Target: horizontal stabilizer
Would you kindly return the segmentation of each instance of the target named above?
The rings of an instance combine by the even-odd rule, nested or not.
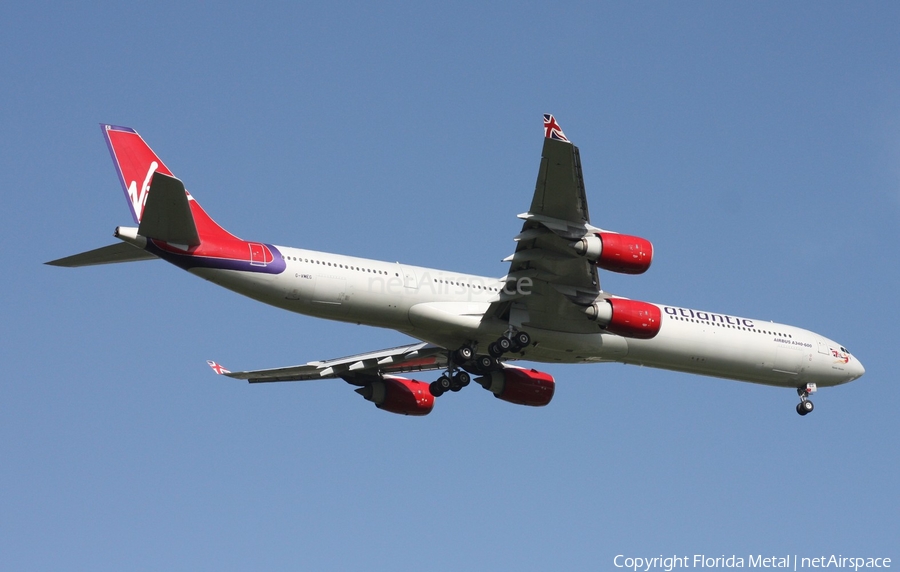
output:
[[[158,257],[150,253],[128,243],[123,242],[48,262],[45,264],[63,267],[78,267],[154,259]]]
[[[183,183],[177,178],[157,172],[153,175],[138,232],[142,236],[163,241],[172,244],[181,244],[189,246],[196,246],[200,244],[200,240]]]

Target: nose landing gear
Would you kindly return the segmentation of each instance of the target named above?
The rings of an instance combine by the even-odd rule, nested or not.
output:
[[[799,415],[804,416],[813,411],[814,407],[813,403],[808,399],[809,395],[816,392],[817,388],[815,383],[808,383],[805,387],[801,387],[796,390],[800,398],[800,403],[797,403],[796,410]]]

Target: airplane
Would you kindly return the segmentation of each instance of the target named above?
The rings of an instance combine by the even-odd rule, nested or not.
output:
[[[251,383],[341,379],[356,387],[355,391],[380,409],[397,414],[424,416],[432,411],[436,398],[468,386],[472,379],[503,401],[530,406],[547,406],[555,393],[555,380],[551,375],[513,362],[564,363],[616,362],[795,389],[800,399],[795,410],[803,417],[815,408],[809,397],[818,389],[854,381],[866,370],[845,347],[816,333],[793,326],[730,315],[629,299],[602,291],[598,270],[641,275],[652,265],[653,247],[649,240],[591,225],[579,151],[568,139],[554,117],[544,113],[544,141],[535,191],[528,211],[517,216],[524,221],[505,275],[497,278],[243,240],[226,231],[211,218],[134,129],[106,124],[100,126],[137,227],[118,226],[115,230],[116,244],[48,262],[53,266],[76,267],[160,258],[215,284],[270,305],[304,315],[397,330],[418,341],[403,346],[274,369],[232,372],[213,360],[207,363],[215,373]],[[403,376],[436,369],[442,373],[430,383]]]

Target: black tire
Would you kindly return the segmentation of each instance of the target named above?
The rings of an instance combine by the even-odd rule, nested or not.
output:
[[[436,382],[443,393],[452,388],[452,382],[451,378],[445,375],[441,375]]]
[[[498,339],[495,343],[498,348],[504,353],[510,351],[513,346],[513,342],[508,338],[504,336]]]
[[[440,386],[438,382],[436,381],[429,384],[429,389],[433,397],[437,398],[444,394],[444,390]]]
[[[807,400],[806,401],[802,401],[797,405],[796,409],[798,413],[802,416],[804,416],[813,411],[814,407],[813,403]]]
[[[496,365],[496,361],[494,357],[481,355],[477,357],[476,362],[477,368],[482,372],[486,373],[492,371]]]
[[[488,349],[490,356],[494,358],[498,358],[502,356],[504,352],[498,347],[497,343],[494,342],[489,345]]]
[[[521,352],[523,348],[519,346],[520,345],[514,343],[510,349],[509,348],[509,353],[519,353]]]
[[[530,335],[526,332],[522,331],[524,332],[519,332],[515,335],[514,340],[516,344],[522,348],[529,346],[531,341]]]
[[[471,347],[467,346],[463,346],[456,351],[456,357],[461,364],[470,360],[474,357],[474,352]]]
[[[461,388],[468,386],[471,380],[471,376],[465,371],[460,371],[454,376],[454,380]]]

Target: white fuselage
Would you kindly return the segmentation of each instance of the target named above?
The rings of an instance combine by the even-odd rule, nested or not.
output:
[[[418,339],[453,349],[467,343],[484,348],[505,332],[510,324],[502,320],[482,318],[491,304],[500,298],[505,281],[498,279],[287,247],[275,246],[285,259],[286,269],[279,275],[198,267],[190,271],[214,283],[276,307],[311,316],[394,329]],[[852,381],[865,372],[860,363],[838,344],[810,331],[785,325],[658,304],[663,316],[660,331],[653,339],[632,339],[605,332],[572,333],[526,328],[535,344],[513,358],[549,363],[618,362],[786,387],[801,387],[809,383],[830,386]]]

